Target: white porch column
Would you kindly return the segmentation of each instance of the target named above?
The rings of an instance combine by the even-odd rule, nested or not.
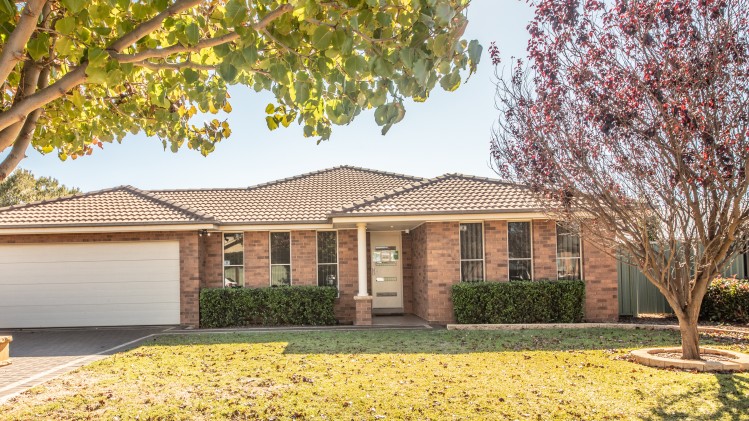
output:
[[[358,296],[368,296],[367,283],[367,252],[366,229],[366,223],[357,223],[358,247]]]

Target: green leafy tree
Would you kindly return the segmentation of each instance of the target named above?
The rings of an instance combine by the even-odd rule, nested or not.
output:
[[[2,182],[0,182],[0,207],[22,204],[38,201],[52,199],[82,192],[77,188],[70,188],[59,183],[57,179],[49,177],[42,177],[36,178],[29,170],[19,169],[14,172]]]
[[[461,39],[468,22],[464,12],[471,0],[230,0],[226,1],[170,0],[137,1],[117,0],[31,0],[24,2],[0,1],[0,80],[4,85],[0,115],[0,152],[10,149],[0,164],[0,180],[4,179],[24,157],[29,145],[44,154],[56,152],[61,160],[87,155],[105,142],[121,141],[129,132],[155,136],[174,152],[185,146],[206,155],[232,133],[226,120],[195,121],[197,114],[231,112],[227,85],[238,84],[274,94],[276,102],[267,106],[266,126],[271,130],[297,122],[306,137],[328,140],[332,125],[349,124],[362,110],[375,109],[374,117],[384,133],[405,116],[404,99],[425,100],[437,84],[449,92],[460,87],[463,70],[469,75],[475,70],[482,50],[478,42]]]

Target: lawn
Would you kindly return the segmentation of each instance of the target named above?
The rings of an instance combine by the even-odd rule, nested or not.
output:
[[[604,329],[538,331],[534,330],[502,332],[471,331],[352,331],[187,335],[161,337],[138,348],[85,367],[32,390],[0,408],[0,418],[21,419],[217,419],[565,419],[749,419],[749,374],[707,374],[648,368],[626,361],[626,351],[637,347],[678,344],[677,332]],[[703,343],[749,353],[749,337],[704,336]]]

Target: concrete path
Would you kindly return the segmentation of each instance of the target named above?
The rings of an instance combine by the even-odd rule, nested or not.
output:
[[[0,368],[0,404],[28,389],[87,364],[134,347],[152,335],[171,329],[171,327],[135,327],[131,328],[92,328],[1,331],[0,335],[9,335],[14,337],[10,349],[11,364]]]

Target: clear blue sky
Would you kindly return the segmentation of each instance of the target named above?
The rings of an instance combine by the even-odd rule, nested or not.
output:
[[[505,64],[511,56],[524,57],[528,36],[525,28],[533,14],[525,0],[474,0],[468,11],[469,25],[465,35],[466,39],[478,39],[484,47],[484,54],[477,73],[455,92],[447,93],[437,86],[427,103],[406,103],[406,117],[383,137],[374,121],[372,111],[362,113],[349,126],[335,126],[331,140],[316,146],[314,138],[305,139],[299,126],[293,125],[270,132],[265,125],[263,109],[273,98],[242,87],[231,89],[233,111],[228,117],[233,130],[232,137],[218,145],[214,153],[206,157],[185,148],[176,154],[163,150],[159,140],[141,135],[128,137],[120,144],[105,144],[103,151],[96,148],[92,156],[60,162],[55,153],[45,156],[31,150],[20,166],[37,174],[55,177],[65,184],[79,187],[86,191],[127,184],[146,189],[246,186],[320,169],[344,164],[427,177],[453,172],[492,177],[497,177],[489,167],[489,145],[491,129],[497,115],[494,103],[493,67],[486,51],[491,41],[497,41]]]

